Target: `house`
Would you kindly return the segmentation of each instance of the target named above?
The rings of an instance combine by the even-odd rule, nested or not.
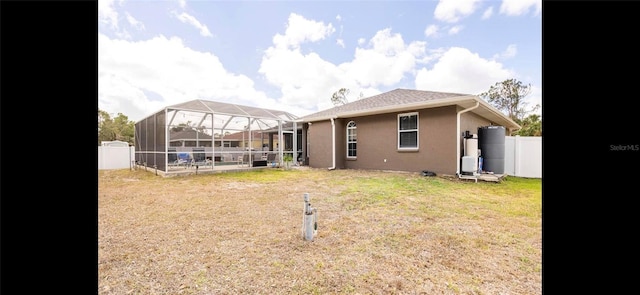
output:
[[[463,154],[463,134],[467,131],[472,134],[476,134],[479,127],[495,125],[504,127],[506,135],[520,128],[518,124],[477,96],[468,94],[449,93],[406,89],[397,89],[301,117],[298,121],[302,123],[302,144],[305,163],[314,168],[343,169],[367,169],[418,172],[426,170],[445,175],[456,175],[460,173],[461,158]]]
[[[169,138],[169,146],[174,147],[211,147],[211,135],[205,133],[197,130],[191,129],[180,129],[176,130],[172,129],[171,128]],[[220,146],[219,140],[216,139],[217,146]]]
[[[302,140],[303,136],[302,131],[302,126],[297,124],[294,128],[294,122],[287,122],[282,125],[282,129],[287,131],[283,131],[283,145],[282,147],[284,151],[290,152],[297,151],[295,158],[299,161],[303,161],[303,147]],[[262,132],[269,138],[278,138],[278,128],[271,128]],[[279,143],[276,139],[275,144],[277,149]],[[293,130],[297,130],[294,132]]]
[[[235,132],[230,134],[224,135],[224,141],[232,144],[228,147],[242,147],[248,149],[250,146],[252,150],[274,150],[278,145],[278,139],[277,128],[275,128],[275,134],[260,130],[253,130],[250,135],[248,131]],[[251,141],[248,140],[251,138]]]

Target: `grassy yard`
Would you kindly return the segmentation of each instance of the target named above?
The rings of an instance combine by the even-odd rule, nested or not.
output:
[[[98,294],[542,294],[542,180],[509,177],[499,183],[422,176],[418,174],[372,171],[309,169],[292,170],[270,169],[249,172],[164,178],[142,170],[99,170],[98,189]],[[312,242],[302,238],[303,194],[309,192],[312,206],[318,209],[318,233]]]

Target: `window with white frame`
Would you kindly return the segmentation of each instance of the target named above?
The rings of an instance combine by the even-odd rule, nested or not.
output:
[[[357,154],[357,139],[356,124],[354,121],[350,121],[347,125],[346,136],[347,134],[347,158],[351,158],[352,159],[356,158]]]
[[[398,115],[398,150],[413,150],[418,149],[418,115],[417,111],[412,113],[406,113]]]

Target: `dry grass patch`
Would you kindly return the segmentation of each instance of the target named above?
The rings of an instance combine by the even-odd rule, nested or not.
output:
[[[509,178],[500,183],[480,183],[435,177],[424,177],[419,174],[367,171],[312,169],[291,170],[265,169],[260,171],[164,178],[145,171],[114,170],[100,171],[98,185],[98,265],[100,294],[465,294],[541,294],[541,251],[541,180]],[[313,241],[302,240],[303,193],[310,193],[312,207],[318,208],[318,234]]]

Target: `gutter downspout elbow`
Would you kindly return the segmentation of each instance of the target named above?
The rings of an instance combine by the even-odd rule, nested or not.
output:
[[[457,130],[456,137],[456,175],[459,176],[461,175],[460,170],[460,163],[461,159],[460,152],[460,138],[461,134],[460,127],[460,122],[461,114],[472,110],[478,108],[480,103],[476,100],[476,105],[472,107],[457,112],[456,127],[456,132]]]
[[[332,166],[327,169],[329,170],[334,170],[336,167],[336,156],[335,137],[335,124],[333,116],[331,119],[330,117],[332,128]]]

